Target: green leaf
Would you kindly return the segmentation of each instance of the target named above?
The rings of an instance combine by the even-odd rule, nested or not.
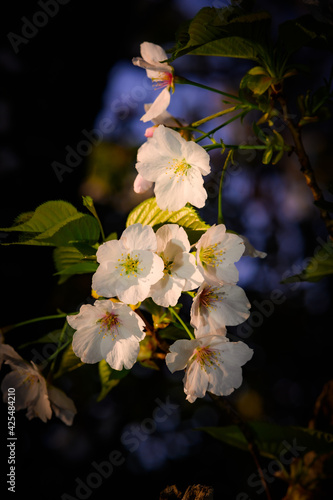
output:
[[[96,401],[102,401],[114,386],[115,387],[120,381],[123,378],[128,374],[130,370],[122,369],[124,370],[113,370],[110,366],[105,360],[101,360],[98,365],[101,387],[101,391]]]
[[[32,211],[27,212],[23,213],[16,217],[13,224],[15,226],[21,225],[26,222],[30,220],[34,214],[34,212]]]
[[[58,378],[64,374],[72,371],[84,365],[84,362],[74,354],[71,343],[65,350],[61,360],[60,366],[59,366],[58,370],[54,376],[54,378]]]
[[[52,331],[41,337],[25,343],[20,345],[19,348],[24,348],[28,346],[29,345],[40,343],[58,343],[59,340],[61,335],[62,335],[63,331],[62,329],[59,329]]]
[[[97,247],[98,249],[99,244],[97,243],[93,246],[83,242],[73,242],[72,244],[74,248],[78,250],[84,257],[90,257],[96,255]],[[69,247],[62,247],[65,248],[71,248]]]
[[[242,58],[259,61],[259,55],[264,49],[268,28],[271,19],[269,14],[265,12],[250,13],[244,15],[242,10],[236,7],[230,7],[219,9],[212,7],[203,7],[188,25],[181,30],[179,38],[170,61],[185,54],[217,56]]]
[[[264,151],[262,159],[262,163],[265,164],[269,164],[272,158],[273,152],[273,147],[271,144],[270,147],[269,145],[265,151]]]
[[[110,233],[106,238],[105,241],[109,241],[117,239],[117,233],[115,232]]]
[[[193,207],[187,205],[178,211],[170,212],[166,210],[164,211],[159,208],[155,198],[149,198],[135,207],[129,215],[126,223],[126,227],[136,223],[140,223],[144,225],[151,225],[155,231],[164,224],[169,223],[177,224],[185,229],[191,244],[196,243],[198,240],[210,226],[204,222]]]
[[[328,50],[332,51],[333,45],[333,28],[332,24],[320,21],[315,18],[310,14],[306,14],[296,19],[292,19],[284,22],[279,27],[278,46],[281,46],[289,55],[305,46]]]
[[[159,336],[163,339],[174,341],[181,339],[188,339],[188,334],[184,333],[184,329],[180,328],[174,324],[172,325],[171,325],[166,328],[159,331]]]
[[[261,66],[255,66],[249,70],[247,74],[250,75],[264,75],[268,76],[267,73],[267,71]]]
[[[42,204],[33,212],[22,213],[15,221],[14,227],[0,229],[0,230],[9,232],[10,231],[19,231],[37,233],[41,233],[62,222],[70,219],[76,217],[79,212],[77,210],[73,205],[65,201],[59,200],[54,201],[49,201]]]
[[[44,245],[51,246],[59,246],[72,245],[73,241],[82,242],[94,243],[99,239],[100,231],[99,225],[95,218],[87,214],[80,213],[73,205],[65,201],[58,200],[46,202],[38,207],[31,216],[31,212],[23,214],[16,221],[20,220],[19,224],[15,223],[12,227],[0,229],[1,231],[12,232],[18,232],[21,238],[17,241],[4,244]]]
[[[258,96],[263,94],[271,85],[275,80],[269,76],[265,74],[251,74],[248,72],[243,78],[241,82],[240,87],[241,88],[247,87],[252,91],[254,95]]]
[[[67,275],[71,276],[77,274],[82,274],[93,273],[97,271],[98,265],[96,262],[90,261],[82,261],[84,262],[79,262],[68,267],[54,274],[57,275]]]
[[[298,274],[285,278],[281,283],[290,283],[302,281],[309,281],[314,282],[318,281],[323,278],[329,276],[333,274],[333,242],[329,241],[316,252],[309,262],[305,269]]]
[[[284,151],[282,148],[275,156],[273,160],[272,159],[272,164],[275,165],[280,161],[283,156],[284,152]]]
[[[258,449],[262,456],[279,460],[283,463],[284,452],[288,454],[288,459],[294,449],[294,456],[301,456],[312,450],[321,453],[332,451],[333,435],[312,429],[293,426],[283,426],[275,424],[263,422],[248,422],[248,425],[253,432]],[[248,450],[248,442],[239,427],[234,425],[223,427],[205,427],[199,429],[208,433],[214,438],[243,450]]]
[[[53,256],[55,267],[57,271],[55,274],[61,276],[57,284],[62,284],[71,276],[78,274],[92,273],[96,271],[98,266],[96,261],[92,260],[87,260],[87,255],[86,255],[76,247],[65,246],[61,246],[54,249]],[[96,250],[91,247],[87,246],[89,248],[81,247],[81,248],[88,252],[94,251],[96,254]],[[90,254],[88,257],[93,258]]]

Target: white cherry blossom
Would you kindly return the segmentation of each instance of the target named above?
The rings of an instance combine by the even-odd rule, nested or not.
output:
[[[170,346],[170,351],[166,356],[166,363],[169,369],[172,373],[179,370],[185,370],[185,375],[183,379],[184,387],[184,391],[187,396],[186,399],[192,403],[198,398],[204,397],[207,391],[219,396],[225,396],[229,395],[242,384],[242,371],[241,366],[251,359],[253,352],[244,342],[230,342],[226,337],[219,335],[211,335],[188,340],[184,339],[178,340]]]
[[[141,177],[150,182],[155,182],[154,190],[157,205],[163,210],[175,211],[180,209],[189,203],[198,208],[203,207],[208,196],[204,186],[203,176],[210,174],[210,158],[207,152],[199,145],[193,141],[187,141],[177,132],[160,124],[154,132],[153,136],[149,138],[138,150],[136,168]]]
[[[3,362],[10,366],[12,371],[5,375],[1,385],[1,389],[3,393],[3,400],[7,402],[8,392],[8,388],[15,388],[15,406],[16,410],[27,409],[26,417],[30,420],[36,417],[40,418],[44,422],[52,418],[52,409],[56,416],[62,420],[67,425],[71,425],[76,412],[75,406],[72,400],[61,390],[47,383],[44,377],[37,366],[32,362],[28,363],[9,345],[3,343],[0,347],[0,368]]]
[[[195,337],[204,335],[215,334],[226,335],[226,326],[235,326],[245,321],[249,316],[250,303],[243,289],[236,285],[211,286],[204,282],[200,287],[193,301],[191,309],[191,324],[195,329]]]
[[[114,240],[108,241],[99,246],[96,254],[97,260],[100,264],[92,279],[92,289],[100,296],[109,297],[117,297],[123,302],[129,304],[135,304],[147,298],[151,285],[155,283],[163,277],[164,264],[162,259],[156,254],[157,242],[155,233],[151,227],[138,223],[130,226],[124,230],[119,240]]]
[[[184,127],[188,125],[185,121],[174,117],[166,111],[164,111],[155,118],[151,119],[154,125],[146,129],[145,134],[146,138],[152,137],[158,125],[164,125],[171,128],[178,127]],[[138,173],[134,181],[133,189],[136,193],[141,194],[148,191],[152,187],[154,183],[145,179]],[[180,133],[184,138],[184,134],[190,138],[188,131],[180,131]],[[151,104],[145,104],[144,106],[146,111],[150,110]]]
[[[196,254],[197,264],[207,283],[215,285],[223,283],[235,284],[238,280],[239,276],[238,270],[234,263],[238,261],[244,252],[245,247],[242,238],[235,234],[226,232],[226,228],[224,224],[212,225],[201,237],[195,246],[197,250]]]
[[[130,369],[136,361],[139,351],[139,343],[145,336],[143,320],[127,305],[120,302],[114,302],[110,300],[97,300],[93,305],[89,304],[82,305],[78,314],[67,316],[67,320],[71,327],[77,331],[74,333],[72,342],[73,352],[85,363],[93,364],[97,363],[103,359],[115,370]]]
[[[157,243],[157,253],[162,259],[164,263],[164,277],[150,288],[150,295],[156,304],[164,307],[175,306],[177,303],[182,291],[192,290],[199,287],[203,279],[197,268],[194,255],[190,255],[190,243],[187,235],[184,229],[176,224],[166,224],[159,228],[156,233]]]
[[[132,59],[133,64],[146,70],[147,77],[151,79],[155,88],[159,89],[163,89],[145,114],[140,118],[144,122],[149,121],[156,117],[166,110],[170,102],[170,91],[174,91],[174,68],[164,61],[169,58],[163,48],[158,45],[148,42],[143,42],[140,46],[141,57],[136,57]]]

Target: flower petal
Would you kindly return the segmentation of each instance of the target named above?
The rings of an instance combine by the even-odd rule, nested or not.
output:
[[[163,307],[175,306],[177,303],[183,289],[183,281],[178,280],[166,274],[165,276],[150,288],[149,294],[155,303]]]
[[[165,224],[156,231],[157,245],[157,253],[166,252],[166,256],[169,258],[173,258],[177,253],[182,252],[190,252],[190,245],[187,234],[183,227],[181,227],[176,224]]]
[[[193,354],[194,349],[201,344],[199,340],[180,339],[174,342],[169,348],[169,352],[166,356],[165,360],[169,370],[173,373],[173,372],[185,369],[186,366],[190,358]]]
[[[169,88],[165,87],[160,93],[154,101],[149,109],[140,119],[142,122],[147,122],[152,120],[163,113],[168,107],[170,103],[171,98]]]
[[[211,172],[210,161],[210,157],[206,150],[198,144],[193,141],[183,141],[182,146],[183,154],[189,164],[193,167],[199,170],[202,175],[207,175]]]
[[[184,391],[188,398],[186,398],[189,402],[193,402],[199,397],[201,398],[205,396],[209,384],[209,380],[208,373],[202,368],[198,362],[193,361],[190,366],[186,368],[185,375],[183,379],[184,387]]]
[[[51,385],[48,385],[48,394],[52,409],[57,417],[64,423],[69,426],[72,425],[74,417],[77,412],[76,408],[72,399],[71,399],[61,390]]]
[[[133,186],[134,190],[135,193],[140,194],[147,192],[153,185],[154,184],[150,181],[148,181],[145,179],[139,174],[137,174],[136,178],[135,178]]]
[[[140,52],[143,59],[148,62],[152,64],[158,64],[163,67],[165,67],[168,65],[165,63],[160,62],[165,60],[169,58],[166,53],[162,47],[156,44],[149,42],[143,42],[140,46]]]
[[[103,358],[101,351],[101,347],[102,335],[99,334],[99,326],[92,323],[92,325],[81,329],[75,332],[73,336],[72,346],[74,354],[82,360],[85,363],[91,364],[96,363],[102,360]]]
[[[131,250],[149,250],[155,252],[157,247],[156,236],[151,226],[144,226],[140,223],[136,223],[126,228],[123,232],[121,236],[119,241],[123,244],[126,249]]]
[[[108,353],[105,359],[111,367],[116,370],[121,370],[124,368],[131,369],[136,362],[140,347],[139,342],[127,339],[120,339],[116,342],[114,342],[112,349]]]

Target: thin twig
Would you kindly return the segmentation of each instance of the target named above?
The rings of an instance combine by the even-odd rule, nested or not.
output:
[[[317,183],[309,158],[304,148],[299,127],[292,121],[288,112],[287,102],[282,95],[278,98],[283,114],[283,118],[293,138],[295,146],[295,151],[298,157],[301,167],[301,171],[305,178],[306,182],[312,193],[314,199],[320,211],[320,215],[324,222],[328,231],[330,238],[333,239],[333,222],[328,211],[323,208],[325,201],[321,190]]]

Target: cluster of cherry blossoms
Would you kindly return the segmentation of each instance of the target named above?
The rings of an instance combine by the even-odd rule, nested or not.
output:
[[[192,245],[185,228],[175,223],[164,223],[156,230],[139,222],[128,226],[118,239],[105,241],[99,245],[96,254],[97,268],[92,277],[92,296],[96,299],[94,303],[82,305],[79,312],[67,315],[67,322],[74,331],[72,342],[73,353],[85,364],[94,364],[105,360],[112,370],[130,370],[138,360],[141,343],[148,333],[146,320],[141,309],[146,299],[175,314],[174,308],[181,303],[182,293],[191,297],[188,323],[176,314],[182,328],[180,337],[172,343],[164,354],[166,365],[172,373],[181,370],[186,371],[183,380],[186,399],[192,402],[210,392],[219,396],[227,396],[242,384],[242,366],[251,359],[253,352],[243,341],[232,342],[228,339],[226,327],[240,324],[249,317],[250,304],[244,290],[237,285],[239,277],[235,263],[244,255],[264,257],[264,253],[256,251],[244,237],[227,231],[223,223],[208,227]],[[167,56],[163,49],[155,44],[144,42],[141,46],[141,57],[133,59],[134,64],[145,69],[149,78],[162,90],[155,101],[146,105],[142,121],[153,121],[153,126],[146,129],[146,142],[138,149],[136,166],[137,174],[134,184],[134,192],[142,193],[153,187],[157,206],[170,214],[190,204],[199,209],[204,207],[207,197],[203,178],[211,172],[210,157],[207,151],[195,141],[183,122],[170,115],[167,110],[176,81],[173,68],[166,62]],[[0,344],[0,367],[3,361],[13,370],[5,376],[1,386],[5,400],[8,386],[17,387],[17,409],[26,408],[28,419],[37,416],[44,421],[51,418],[52,412],[67,424],[71,424],[76,411],[74,404],[63,392],[48,383],[35,364],[26,362],[8,344]]]
[[[210,227],[195,245],[197,251],[191,252],[191,246],[185,230],[177,224],[165,224],[155,232],[151,227],[137,223],[126,228],[119,239],[105,242],[98,248],[97,255],[99,266],[92,279],[92,288],[99,297],[93,305],[88,304],[81,306],[79,314],[68,316],[67,321],[76,331],[73,337],[73,351],[84,363],[96,363],[105,359],[114,370],[131,369],[138,357],[141,342],[145,336],[145,323],[136,311],[137,304],[150,297],[157,305],[167,308],[175,306],[183,292],[196,290],[190,312],[190,321],[194,334],[188,339],[179,339],[171,345],[165,359],[171,372],[185,369],[184,388],[188,400],[192,401],[210,391],[218,395],[227,395],[240,386],[242,381],[241,367],[252,357],[253,352],[244,342],[230,342],[226,336],[226,326],[240,324],[248,318],[250,305],[243,288],[237,286],[238,272],[235,264],[244,253],[245,245],[241,237],[227,232],[223,224]]]

